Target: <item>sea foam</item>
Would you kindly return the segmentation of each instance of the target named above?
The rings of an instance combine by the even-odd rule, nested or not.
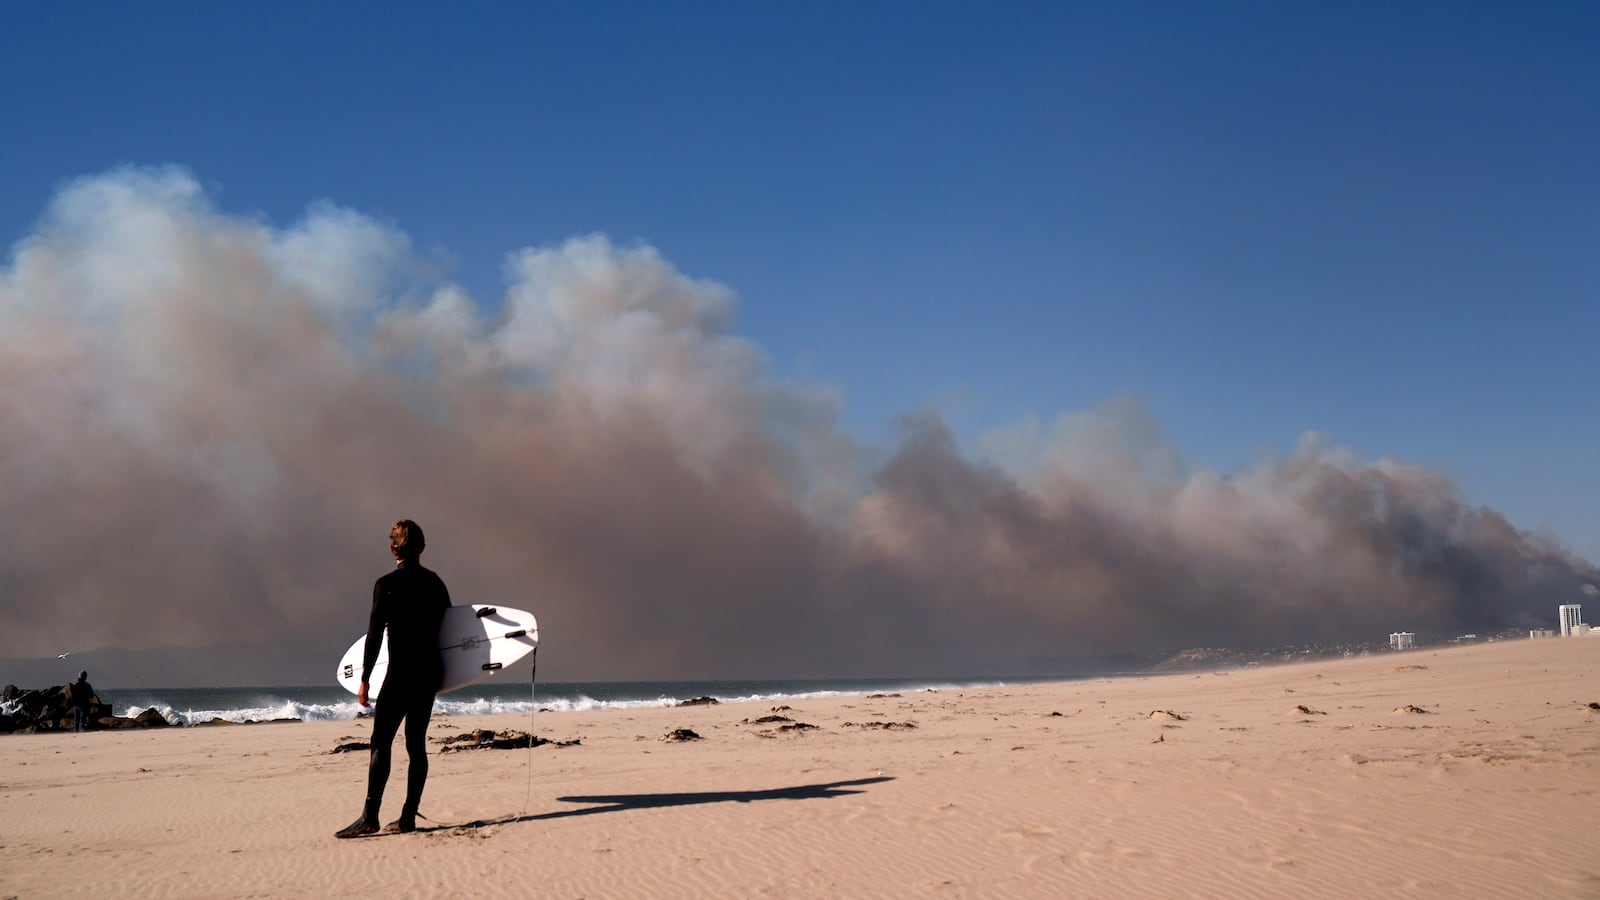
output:
[[[960,679],[911,682],[679,682],[598,684],[556,683],[539,686],[535,695],[527,687],[504,682],[479,685],[438,697],[433,708],[435,716],[525,716],[533,712],[561,713],[670,707],[689,699],[708,696],[725,703],[793,703],[818,698],[860,696],[876,693],[940,690],[1003,684],[1000,680]],[[103,692],[115,706],[117,715],[132,717],[152,708],[175,725],[200,725],[216,719],[241,723],[293,720],[310,722],[351,720],[373,711],[359,706],[354,697],[340,688],[316,687],[161,689],[116,690]]]

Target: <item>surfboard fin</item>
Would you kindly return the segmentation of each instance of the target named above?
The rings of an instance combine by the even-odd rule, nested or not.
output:
[[[497,608],[491,607],[487,607],[476,611],[475,615],[479,618],[497,614],[498,612]]]

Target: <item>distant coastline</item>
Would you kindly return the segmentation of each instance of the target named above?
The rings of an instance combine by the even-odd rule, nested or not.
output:
[[[1118,658],[1126,667],[1111,668],[1102,660],[1099,667],[1049,674],[858,678],[540,682],[530,700],[529,684],[514,670],[498,680],[439,696],[435,715],[526,715],[535,710],[542,713],[668,707],[696,697],[711,697],[723,702],[758,700],[778,702],[815,697],[862,696],[885,691],[907,692],[1065,682],[1281,665],[1396,652],[1377,642],[1323,642],[1252,649],[1196,648],[1144,659]],[[232,687],[112,687],[99,691],[118,716],[133,717],[153,710],[173,725],[186,726],[356,720],[364,714],[351,694],[331,684]],[[1524,634],[1507,631],[1473,637],[1484,642],[1519,639]],[[1456,646],[1459,641],[1437,638],[1406,653]]]
[[[750,680],[627,682],[555,682],[537,685],[537,694],[530,694],[530,684],[504,681],[476,685],[441,696],[436,701],[435,716],[525,715],[587,711],[672,707],[706,697],[721,703],[756,701],[778,703],[825,697],[849,697],[1072,681],[1118,676],[1098,674],[1073,677],[874,679]],[[337,687],[272,686],[240,688],[112,688],[99,691],[118,716],[133,717],[153,711],[175,726],[197,726],[353,720],[367,714],[347,691]]]

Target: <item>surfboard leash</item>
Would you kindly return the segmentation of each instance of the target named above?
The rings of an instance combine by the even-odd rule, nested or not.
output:
[[[533,750],[537,737],[534,728],[534,717],[537,709],[536,696],[536,678],[537,646],[532,651],[530,657],[530,724],[527,766],[527,787],[524,806],[518,817],[526,816],[531,805],[531,795]]]

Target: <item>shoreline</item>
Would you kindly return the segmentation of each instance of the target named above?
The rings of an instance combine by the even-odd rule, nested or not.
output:
[[[843,679],[620,682],[554,682],[539,685],[537,702],[540,713],[562,714],[602,710],[662,708],[700,703],[778,702],[824,698],[868,696],[874,693],[978,689],[1134,676],[1141,673],[1102,673],[1079,676],[1018,676],[990,679],[973,676],[911,679]],[[155,708],[174,727],[198,727],[220,724],[247,725],[297,721],[306,722],[352,721],[372,714],[356,707],[354,695],[331,685],[232,688],[108,689],[102,692],[127,717]],[[484,682],[438,696],[434,717],[451,717],[525,713],[533,706],[525,686],[506,680]],[[250,708],[215,708],[219,698],[256,701]],[[212,706],[201,709],[193,701],[180,708],[181,698],[193,699],[202,694]],[[245,718],[229,716],[262,711],[269,716]],[[281,711],[293,708],[305,712],[299,716],[283,716]]]
[[[572,745],[446,753],[440,740],[476,730],[526,730],[528,715],[454,716],[432,722],[424,831],[349,842],[331,838],[358,810],[368,754],[330,752],[342,739],[365,739],[367,721],[301,722],[302,728],[207,728],[39,735],[6,743],[11,763],[0,785],[0,896],[447,895],[489,890],[521,897],[921,896],[931,893],[991,897],[1211,895],[1260,896],[1564,896],[1600,892],[1600,861],[1588,850],[1600,770],[1600,674],[1600,643],[1504,642],[1280,666],[810,700],[536,713],[536,735]],[[397,745],[384,820],[400,806],[405,752]],[[700,740],[662,740],[679,728],[694,731]]]
[[[541,682],[538,712],[556,714],[611,709],[667,708],[710,696],[720,703],[733,703],[864,696],[872,693],[986,689],[1198,674],[1222,671],[1269,669],[1400,655],[1382,651],[1345,656],[1284,657],[1272,660],[1254,660],[1238,665],[1194,665],[1156,669],[1044,675],[899,677],[787,679]],[[355,707],[353,695],[331,684],[225,687],[109,688],[102,691],[125,719],[154,708],[171,727],[186,728],[240,725],[352,721],[372,714]],[[498,711],[466,708],[483,705],[516,707],[515,714],[525,713],[531,704],[520,695],[524,687],[511,678],[478,683],[459,691],[439,695],[434,717],[497,715]],[[253,708],[197,708],[193,702],[181,709],[164,700],[195,695],[265,698]],[[1405,652],[1446,652],[1462,648],[1455,645],[1438,645]],[[238,712],[277,712],[271,716],[237,717]],[[283,709],[305,707],[303,715],[281,715]],[[330,714],[330,707],[345,707]]]

